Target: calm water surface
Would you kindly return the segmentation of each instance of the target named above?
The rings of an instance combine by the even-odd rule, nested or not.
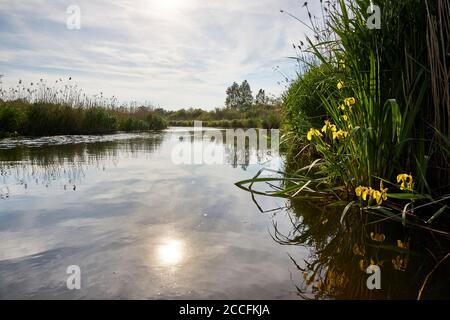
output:
[[[347,204],[292,201],[269,197],[256,197],[258,205],[269,212],[261,213],[253,202],[250,194],[237,188],[235,182],[251,178],[262,168],[283,169],[285,164],[279,156],[258,156],[250,147],[235,154],[234,145],[211,140],[212,131],[206,131],[204,138],[196,141],[223,151],[226,161],[221,165],[191,164],[174,164],[171,156],[175,146],[193,144],[192,133],[180,127],[162,133],[124,134],[101,136],[71,136],[0,141],[0,298],[49,299],[299,299],[304,298],[333,299],[416,299],[420,290],[422,298],[450,299],[450,258],[436,265],[450,250],[449,238],[429,231],[403,227],[401,223],[388,221],[383,217],[350,211],[341,222],[342,209]],[[368,290],[366,282],[369,276],[365,270],[371,263],[381,267],[381,290]],[[77,264],[81,269],[81,290],[68,290],[66,268]],[[258,186],[266,190],[277,186]]]
[[[164,133],[122,134],[97,137],[91,136],[60,137],[20,140],[4,140],[0,146],[0,298],[38,298],[148,299],[184,298],[281,299],[299,298],[290,275],[297,268],[289,261],[289,247],[278,244],[271,237],[274,222],[278,220],[279,227],[288,226],[282,212],[276,216],[260,213],[248,194],[239,190],[233,183],[253,177],[261,165],[237,165],[231,160],[221,165],[175,165],[171,159],[171,151],[185,131],[181,129],[171,129]],[[77,264],[81,269],[81,290],[68,290],[66,286],[66,267]],[[261,204],[269,209],[281,206],[285,203],[279,199],[261,199]],[[265,166],[278,167],[282,165],[279,158],[265,159]],[[300,257],[309,251],[295,252]]]

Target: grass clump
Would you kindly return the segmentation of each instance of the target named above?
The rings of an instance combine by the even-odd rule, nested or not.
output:
[[[54,86],[50,87],[43,80],[36,84],[31,83],[29,88],[25,87],[21,80],[15,88],[1,91],[0,106],[0,137],[29,136],[42,136],[80,134],[103,134],[121,131],[134,131],[161,130],[167,128],[167,122],[150,107],[142,107],[118,106],[115,98],[107,99],[102,96],[91,98],[82,93],[77,87],[66,83],[62,79]]]
[[[309,165],[288,174],[282,179],[286,187],[270,194],[276,196],[325,198],[345,200],[343,215],[356,208],[370,212],[377,212],[397,221],[427,227],[439,220],[444,221],[449,212],[450,175],[449,164],[450,118],[449,75],[450,57],[446,51],[450,46],[448,31],[450,27],[450,6],[446,0],[350,0],[336,0],[324,5],[324,24],[319,25],[312,20],[310,26],[313,36],[309,38],[298,59],[307,69],[286,93],[283,106],[292,129],[287,144],[298,144],[300,153],[310,150],[313,158]],[[368,28],[367,22],[371,15],[367,13],[372,3],[381,7],[381,29]],[[315,116],[321,123],[312,120]]]

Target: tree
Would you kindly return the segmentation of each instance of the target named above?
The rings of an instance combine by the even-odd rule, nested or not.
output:
[[[253,103],[253,98],[251,89],[249,83],[245,79],[240,86],[235,81],[231,86],[227,88],[226,92],[227,96],[225,103],[226,107],[232,109],[239,110],[240,112],[244,112],[249,110]]]
[[[244,112],[249,110],[253,103],[253,98],[251,89],[249,83],[245,79],[240,86],[239,88],[238,103],[238,107],[240,111]]]
[[[268,102],[268,97],[266,97],[265,91],[262,89],[260,89],[256,96],[255,100],[255,104],[258,106],[262,106],[267,104]]]
[[[227,108],[236,109],[238,108],[239,98],[239,89],[240,89],[239,85],[235,82],[231,85],[233,86],[228,87],[226,91],[227,97],[225,103],[225,104]]]

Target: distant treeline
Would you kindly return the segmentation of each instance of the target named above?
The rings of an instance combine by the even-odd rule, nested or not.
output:
[[[160,114],[161,110],[171,126],[192,126],[195,121],[202,121],[202,125],[206,127],[240,128],[279,128],[282,120],[280,106],[252,106],[249,111],[243,112],[228,108],[220,108],[210,111],[206,111],[202,109],[183,109],[175,111],[168,111],[157,109],[154,111]]]
[[[265,91],[260,89],[254,98],[248,81],[243,81],[241,85],[234,83],[225,91],[227,95],[224,108],[218,108],[208,111],[198,108],[183,109],[175,111],[169,111],[161,109],[155,109],[155,112],[168,120],[170,125],[175,126],[192,126],[194,121],[202,121],[204,126],[213,127],[236,128],[279,128],[281,124],[282,118],[281,103],[279,99],[272,97],[267,97]]]

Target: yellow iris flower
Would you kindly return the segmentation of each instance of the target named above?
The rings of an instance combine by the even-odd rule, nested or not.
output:
[[[397,183],[401,183],[400,188],[402,190],[414,191],[413,190],[413,185],[414,185],[412,176],[404,173],[405,174],[399,174],[397,177]]]
[[[360,186],[358,186],[355,190],[356,196],[360,197],[362,193],[364,187]]]
[[[349,97],[351,98],[346,98],[344,101],[345,105],[349,107],[350,107],[356,104],[356,99],[353,97]]]
[[[382,197],[382,193],[380,191],[376,190],[374,190],[372,196],[372,197],[376,202],[379,205],[381,205],[383,201]]]
[[[337,83],[337,86],[338,90],[342,90],[345,86],[344,82],[340,81]]]
[[[374,189],[360,186],[355,189],[356,196],[361,197],[365,201],[367,200],[367,196],[371,196],[373,192],[373,190]]]
[[[397,240],[397,245],[398,247],[403,249],[407,249],[409,245],[408,242],[402,242],[401,240]]]
[[[380,180],[380,190],[383,202],[384,201],[388,200],[387,199],[387,194],[388,188],[384,188],[383,182],[384,181]]]
[[[407,269],[408,263],[408,259],[404,259],[400,256],[398,256],[394,259],[392,259],[392,263],[394,268],[395,269],[399,271],[404,271]]]
[[[310,142],[311,141],[313,137],[317,136],[318,137],[322,137],[322,135],[319,130],[312,128],[311,128],[307,134],[307,138]]]
[[[333,132],[333,140],[337,139],[339,140],[347,137],[348,136],[348,132],[346,131],[340,130],[336,132]]]
[[[329,120],[327,120],[324,122],[325,124],[322,129],[321,131],[324,133],[326,133],[328,130],[332,132],[336,132],[337,130],[337,129],[336,125],[332,124],[331,123]]]
[[[372,232],[370,234],[372,240],[375,241],[380,242],[384,242],[386,238],[386,237],[384,234],[380,234]]]
[[[383,187],[383,183],[384,182],[380,181],[380,190],[376,190],[369,187],[358,186],[355,190],[355,193],[357,197],[361,197],[364,201],[371,199],[375,200],[378,205],[380,205],[385,201],[387,200],[387,193],[388,189]]]

